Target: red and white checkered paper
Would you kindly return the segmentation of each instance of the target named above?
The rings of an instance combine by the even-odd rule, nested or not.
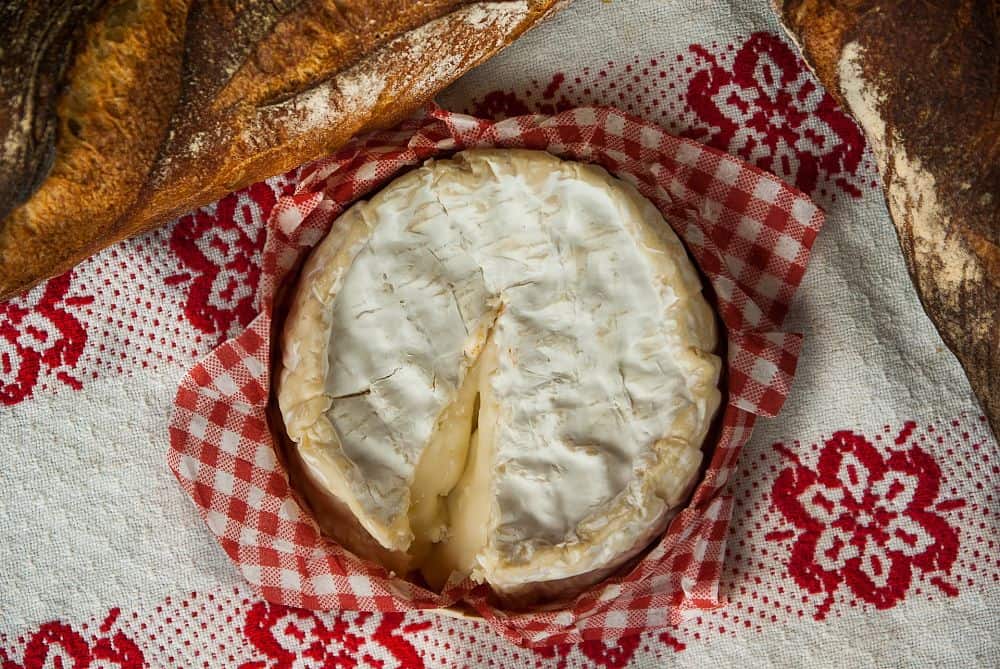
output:
[[[286,605],[322,610],[339,609],[388,612],[460,606],[472,610],[515,643],[534,646],[594,639],[608,641],[682,620],[687,614],[720,605],[718,588],[732,501],[723,491],[757,416],[775,416],[790,389],[802,337],[778,331],[808,263],[810,251],[824,215],[807,197],[771,175],[712,148],[670,135],[659,127],[610,108],[578,108],[552,116],[523,116],[495,122],[453,113],[431,106],[396,130],[360,136],[335,155],[310,165],[293,195],[280,199],[270,215],[258,296],[259,315],[241,335],[222,344],[196,365],[180,383],[170,422],[169,465],[230,558],[265,599]],[[289,485],[288,476],[276,454],[265,412],[270,389],[272,311],[276,291],[294,264],[318,242],[350,204],[425,160],[475,146],[540,149],[564,158],[596,163],[635,186],[660,209],[710,283],[727,336],[727,398],[717,443],[705,445],[711,461],[687,508],[677,515],[658,544],[631,570],[600,583],[559,611],[508,613],[491,607],[486,587],[466,584],[438,594],[389,574],[383,567],[360,559],[325,537]]]

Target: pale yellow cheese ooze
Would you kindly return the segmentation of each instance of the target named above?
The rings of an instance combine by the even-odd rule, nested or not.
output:
[[[479,367],[478,362],[467,374],[455,401],[446,408],[439,419],[435,432],[419,460],[410,490],[410,505],[408,515],[414,538],[410,550],[418,559],[418,564],[425,562],[431,546],[446,539],[449,535],[450,519],[448,497],[457,486],[467,467],[472,433],[477,426],[474,422],[479,393]]]
[[[491,511],[489,477],[491,462],[488,451],[495,410],[490,394],[488,377],[495,364],[495,349],[491,341],[467,376],[459,396],[463,405],[463,414],[468,413],[472,419],[463,425],[468,428],[464,434],[454,433],[455,441],[463,445],[463,453],[454,455],[461,458],[463,469],[440,499],[442,503],[441,516],[447,525],[446,531],[437,539],[432,551],[421,563],[421,571],[434,589],[441,589],[452,573],[468,576],[477,570],[476,558],[486,544],[488,523]],[[437,462],[427,458],[432,452],[428,448],[420,464],[414,490],[418,489],[420,472],[437,468]],[[481,431],[486,434],[485,441],[480,441]],[[455,464],[441,462],[442,468]]]
[[[657,210],[631,187],[597,168],[530,151],[476,150],[418,168],[345,212],[306,262],[285,328],[277,399],[320,525],[349,549],[403,574],[419,569],[433,588],[469,577],[513,598],[586,587],[632,557],[660,533],[689,493],[701,462],[701,446],[719,402],[715,322],[687,253]]]

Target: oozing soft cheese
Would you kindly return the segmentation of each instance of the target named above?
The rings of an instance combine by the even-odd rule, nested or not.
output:
[[[437,587],[453,573],[488,582],[502,592],[598,572],[620,563],[649,541],[689,491],[701,461],[700,447],[719,402],[715,320],[701,293],[700,281],[676,236],[649,201],[599,168],[560,160],[543,152],[478,150],[430,163],[392,182],[369,201],[356,204],[342,215],[306,263],[286,326],[278,397],[286,427],[313,490],[334,498],[395,559],[393,569],[421,567]]]

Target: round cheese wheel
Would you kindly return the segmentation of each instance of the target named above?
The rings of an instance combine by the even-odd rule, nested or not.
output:
[[[599,167],[561,160],[547,153],[518,150],[469,150],[411,171],[342,214],[305,264],[284,330],[278,399],[301,484],[322,528],[346,547],[403,575],[419,569],[435,589],[465,578],[487,583],[509,600],[532,601],[580,590],[605,576],[649,545],[690,492],[702,462],[701,446],[720,400],[715,318],[701,292],[700,279],[677,237],[650,201]]]

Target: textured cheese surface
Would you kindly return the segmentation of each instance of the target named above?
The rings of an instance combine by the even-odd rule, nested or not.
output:
[[[408,552],[438,586],[453,568],[504,591],[606,569],[647,543],[689,491],[701,460],[700,447],[719,401],[715,319],[701,293],[701,283],[679,240],[648,200],[598,167],[562,161],[544,152],[476,149],[410,172],[341,216],[305,266],[286,327],[278,397],[287,430],[311,482],[349,508],[367,532],[386,549]]]

